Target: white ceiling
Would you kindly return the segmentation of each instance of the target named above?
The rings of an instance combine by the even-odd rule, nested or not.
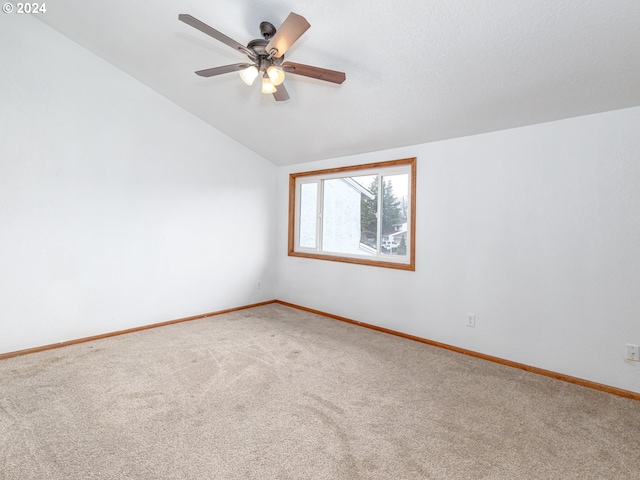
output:
[[[38,18],[234,139],[280,166],[468,135],[640,105],[640,0],[301,0],[294,1],[208,0],[109,0],[103,1],[55,0]],[[312,26],[286,54],[287,60],[346,72],[347,82],[337,85],[288,74],[286,86],[292,99],[276,103],[271,95],[261,95],[259,85],[246,86],[236,73],[205,79],[192,73],[196,70],[246,61],[244,55],[177,20],[178,14],[187,12],[243,44],[260,37],[259,24],[266,19],[278,27],[291,10],[305,17]]]

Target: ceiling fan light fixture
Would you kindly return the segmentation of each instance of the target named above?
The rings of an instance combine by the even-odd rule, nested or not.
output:
[[[271,81],[269,77],[265,74],[262,80],[262,88],[261,92],[267,94],[271,94],[276,92],[277,90],[275,86]]]
[[[250,86],[252,85],[259,74],[257,67],[253,65],[245,69],[239,71],[239,74],[244,83]]]
[[[267,69],[267,73],[270,79],[272,84],[275,86],[282,84],[285,78],[285,73],[281,68],[274,66],[269,66]]]

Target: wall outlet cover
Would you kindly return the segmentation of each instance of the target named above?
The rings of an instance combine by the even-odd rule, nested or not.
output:
[[[467,315],[466,326],[469,327],[475,327],[475,322],[476,318],[475,314],[469,313]]]

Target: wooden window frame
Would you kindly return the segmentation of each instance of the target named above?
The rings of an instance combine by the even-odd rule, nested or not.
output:
[[[415,271],[415,256],[416,244],[415,240],[416,222],[416,175],[417,159],[415,157],[402,159],[327,169],[302,172],[290,174],[289,181],[288,256],[323,260],[404,270]],[[410,166],[410,183],[408,226],[409,233],[408,238],[409,258],[407,263],[381,260],[378,256],[375,260],[364,257],[343,256],[332,254],[303,252],[295,250],[296,194],[296,180],[303,177],[320,176],[326,176],[343,173],[350,173],[367,170],[399,166]]]

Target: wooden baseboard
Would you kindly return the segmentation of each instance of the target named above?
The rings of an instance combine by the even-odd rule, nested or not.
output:
[[[71,345],[88,342],[121,335],[174,324],[186,322],[212,316],[224,314],[270,304],[275,303],[276,299],[264,302],[248,305],[217,311],[188,317],[153,324],[87,337],[41,346],[23,350],[0,354],[0,360],[43,351],[59,348]]]
[[[344,317],[279,300],[271,300],[264,302],[227,309],[128,329],[46,345],[33,348],[0,354],[0,360],[92,341],[140,331],[199,319],[276,303],[285,306],[308,312],[355,325],[385,333],[463,354],[537,374],[622,397],[640,401],[640,393],[635,392],[551,371],[477,352],[435,341],[362,322]]]
[[[543,369],[485,354],[404,333],[339,316],[282,301],[276,300],[274,303],[312,313],[359,326],[426,344],[500,364],[570,383],[615,395],[631,399],[640,401],[640,393],[638,393],[599,383]]]

